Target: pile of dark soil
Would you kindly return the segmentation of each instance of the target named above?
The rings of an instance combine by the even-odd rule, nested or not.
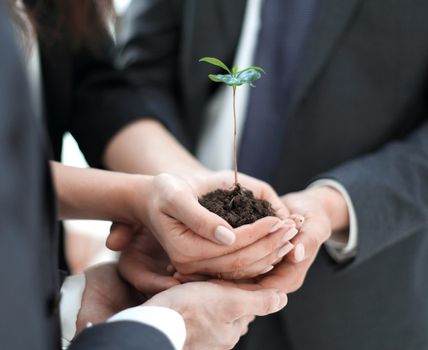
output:
[[[223,218],[234,228],[247,224],[250,224],[266,216],[276,216],[271,204],[267,201],[255,198],[253,192],[238,185],[231,190],[224,190],[218,189],[206,194],[199,199],[200,204],[212,212]]]

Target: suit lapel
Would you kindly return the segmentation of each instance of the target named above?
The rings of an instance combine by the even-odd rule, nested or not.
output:
[[[361,0],[323,0],[319,2],[317,12],[314,19],[312,30],[303,53],[302,61],[303,63],[298,76],[291,102],[290,108],[292,114],[299,104],[304,98],[312,84],[327,62],[329,57],[334,50],[335,45],[355,12]]]

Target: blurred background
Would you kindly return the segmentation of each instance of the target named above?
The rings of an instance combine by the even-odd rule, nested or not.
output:
[[[70,267],[73,272],[79,272],[90,266],[101,262],[110,261],[116,259],[116,254],[105,247],[105,241],[108,234],[111,223],[103,221],[79,220],[69,220],[65,222],[66,238],[66,252]],[[62,160],[64,164],[77,167],[89,167],[75,140],[68,132],[63,139],[63,144]],[[120,24],[120,18],[126,10],[131,0],[114,0],[115,7],[118,15],[118,24]]]

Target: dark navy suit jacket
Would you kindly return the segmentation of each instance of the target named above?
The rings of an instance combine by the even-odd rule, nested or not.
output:
[[[0,348],[6,350],[34,349],[39,350],[60,350],[60,334],[58,314],[59,284],[56,254],[57,245],[54,195],[48,165],[49,143],[44,136],[45,132],[41,123],[36,120],[30,101],[28,84],[24,73],[22,57],[16,44],[13,30],[2,1],[0,8],[0,177]],[[83,332],[69,349],[118,350],[173,350],[172,345],[163,333],[151,327],[134,322],[118,322],[93,327]]]

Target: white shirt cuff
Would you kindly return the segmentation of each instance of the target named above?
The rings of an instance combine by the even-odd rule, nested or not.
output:
[[[348,231],[333,232],[329,240],[324,243],[326,249],[330,256],[337,262],[344,262],[356,256],[358,243],[358,231],[356,213],[351,199],[345,187],[337,181],[330,179],[321,179],[312,183],[309,187],[315,187],[328,186],[338,191],[343,197],[347,205],[349,218],[349,227]]]
[[[78,313],[81,307],[83,293],[86,285],[86,279],[84,274],[76,274],[78,275],[73,275],[66,278],[61,288],[60,315],[62,338],[62,348],[65,349],[69,346],[71,341],[74,337],[76,332],[76,324]]]
[[[118,313],[109,318],[106,322],[127,321],[133,321],[142,323],[157,329],[166,335],[176,350],[182,350],[186,337],[186,330],[184,321],[181,315],[175,311],[169,308],[154,306],[136,306],[138,307],[129,308]]]

